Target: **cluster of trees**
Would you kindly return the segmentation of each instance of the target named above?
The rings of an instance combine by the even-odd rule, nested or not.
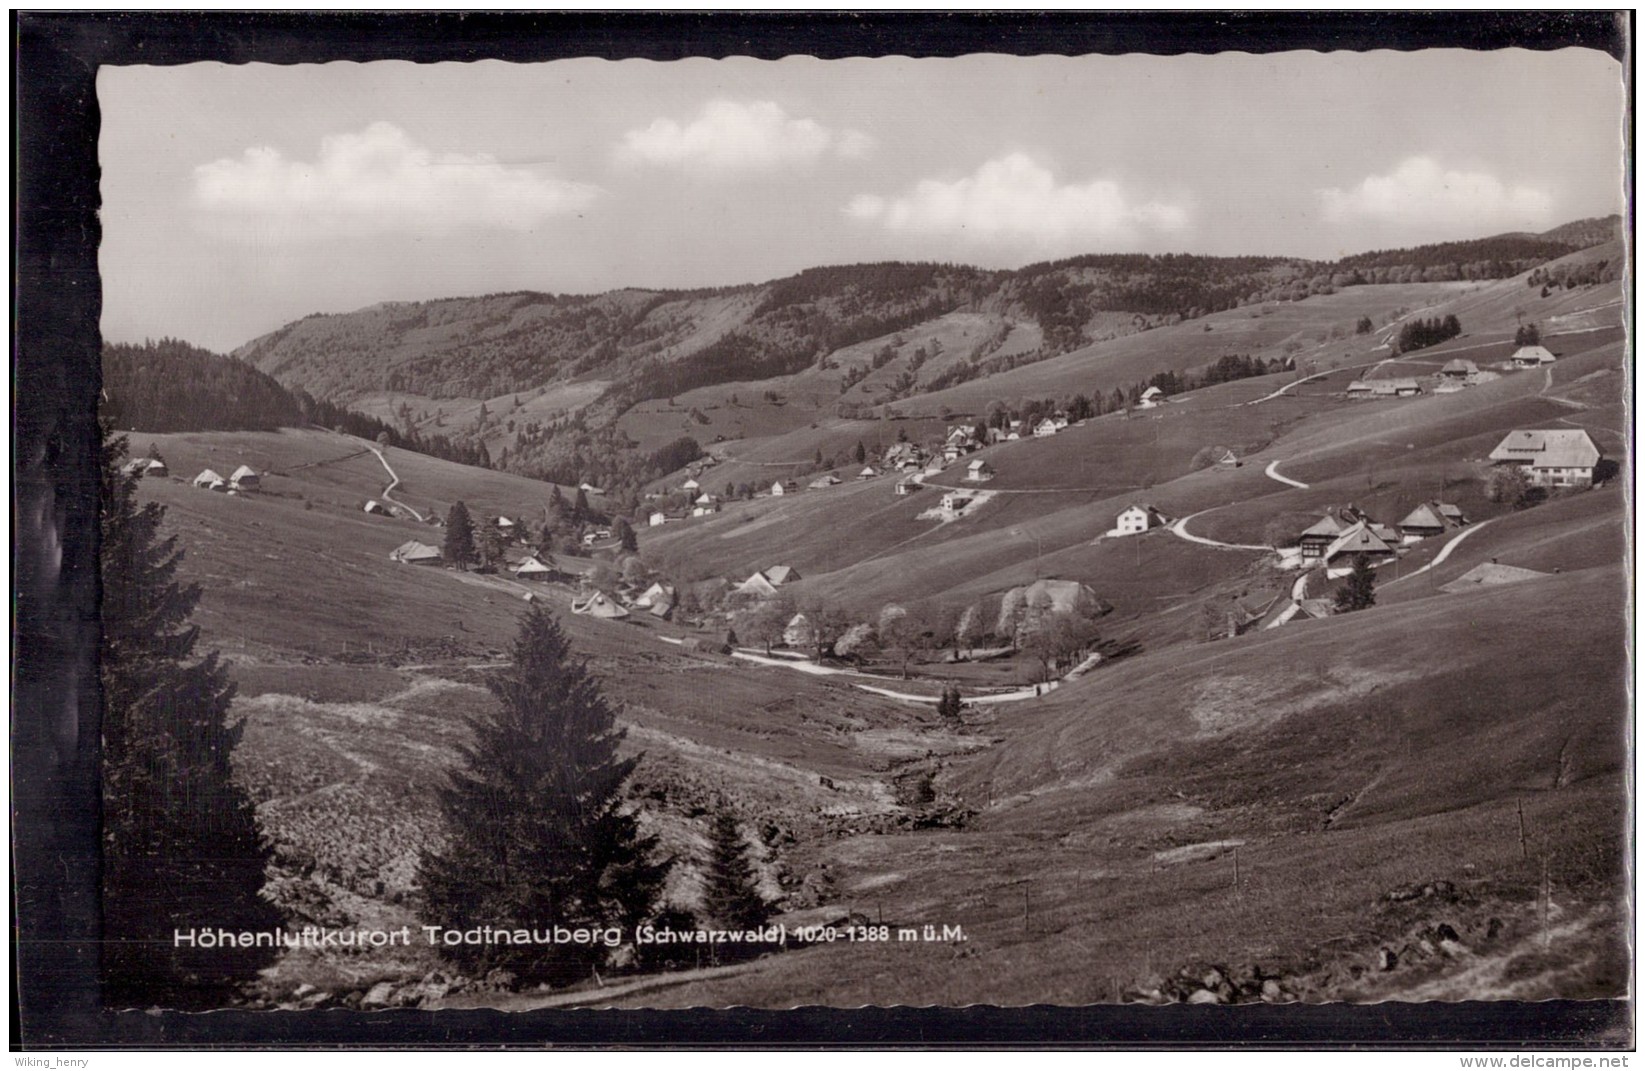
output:
[[[103,392],[102,415],[118,429],[157,432],[236,430],[259,431],[300,425],[306,420],[294,396],[272,378],[245,363],[169,338],[137,344],[105,343],[101,357]]]
[[[1516,329],[1515,342],[1516,346],[1534,346],[1540,344],[1541,338],[1539,328],[1535,323],[1522,324]]]
[[[102,352],[103,392],[102,415],[120,429],[160,433],[187,431],[259,431],[316,425],[462,464],[489,466],[491,462],[483,443],[468,438],[426,434],[396,428],[377,419],[315,397],[301,388],[290,390],[242,360],[217,354],[173,338],[139,344],[107,343]]]
[[[1048,599],[1003,601],[999,595],[961,608],[932,603],[888,604],[873,615],[833,605],[816,598],[797,601],[784,591],[775,596],[760,601],[733,595],[732,628],[742,641],[766,648],[767,652],[786,641],[808,650],[817,661],[830,656],[889,661],[906,677],[911,664],[923,655],[951,652],[957,657],[979,645],[1003,645],[1032,654],[1040,663],[1045,680],[1070,667],[1101,643],[1097,622],[1107,608],[1090,599],[1059,609]],[[853,644],[847,652],[841,641],[850,635]]]
[[[1527,277],[1527,286],[1540,287],[1542,296],[1546,297],[1555,289],[1569,289],[1580,286],[1588,286],[1621,279],[1623,264],[1619,261],[1614,263],[1608,259],[1599,259],[1588,263],[1574,264],[1562,264],[1534,269]]]
[[[1396,352],[1404,353],[1418,350],[1444,342],[1461,334],[1461,324],[1454,314],[1442,318],[1418,319],[1407,321],[1401,328],[1396,343]]]
[[[1197,375],[1191,373],[1161,372],[1132,387],[1126,396],[1133,405],[1148,387],[1155,387],[1168,396],[1227,382],[1267,375],[1285,370],[1289,365],[1281,358],[1264,359],[1247,355],[1224,355]]]

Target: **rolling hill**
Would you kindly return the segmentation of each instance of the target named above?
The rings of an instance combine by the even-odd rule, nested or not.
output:
[[[495,466],[571,484],[585,478],[633,492],[649,480],[620,461],[629,451],[650,451],[683,433],[703,442],[768,438],[838,417],[975,411],[983,400],[1126,389],[1158,372],[1191,370],[1236,353],[1336,362],[1366,351],[1361,317],[1379,327],[1494,280],[1510,278],[1601,241],[1608,221],[1585,221],[1542,235],[1505,235],[1469,242],[1372,253],[1331,263],[1275,258],[1095,255],[998,272],[948,265],[891,263],[819,268],[763,284],[696,292],[624,291],[588,296],[518,293],[381,305],[349,314],[311,316],[243,345],[235,355],[284,384],[362,410],[398,429],[482,445]],[[1621,257],[1608,257],[1581,285],[1608,283],[1620,277]],[[1157,331],[1178,326],[1166,341]]]

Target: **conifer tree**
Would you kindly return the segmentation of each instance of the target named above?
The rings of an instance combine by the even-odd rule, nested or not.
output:
[[[618,518],[613,527],[613,534],[617,537],[622,550],[632,553],[638,552],[637,536],[631,524],[625,518]]]
[[[165,510],[157,503],[137,504],[136,478],[119,472],[127,441],[104,426],[100,513],[102,586],[100,664],[103,705],[103,952],[101,970],[105,1004],[199,1007],[223,1004],[235,985],[250,979],[275,956],[273,948],[203,948],[175,944],[174,931],[202,928],[263,932],[280,928],[281,913],[260,895],[271,852],[258,829],[251,799],[232,779],[231,758],[241,730],[226,719],[235,688],[214,652],[192,662],[199,629],[188,623],[201,591],[175,579],[182,556],[174,538],[160,535]]]
[[[464,502],[460,500],[451,507],[447,517],[443,550],[446,561],[464,568],[475,560],[476,554],[473,522]]]
[[[1366,554],[1357,554],[1354,559],[1352,571],[1344,587],[1338,590],[1335,597],[1335,607],[1340,612],[1350,612],[1372,607],[1375,603],[1375,573]]]
[[[503,561],[504,557],[505,542],[501,532],[494,521],[487,521],[480,530],[477,542],[477,553],[480,564],[486,568],[495,567]]]
[[[623,733],[615,727],[614,713],[550,612],[533,605],[522,619],[510,669],[488,681],[497,709],[468,719],[471,741],[461,749],[462,761],[439,796],[447,834],[444,848],[425,851],[420,866],[427,924],[463,930],[486,925],[503,928],[624,926],[623,941],[654,912],[668,865],[654,861],[657,838],[640,834],[636,817],[626,809],[626,785],[637,760],[617,758]],[[465,969],[476,973],[502,968],[522,983],[544,982],[561,985],[587,977],[610,950],[599,944],[462,944],[441,948]]]
[[[722,803],[715,815],[710,835],[711,855],[706,880],[704,909],[711,922],[728,929],[745,930],[763,927],[771,915],[771,908],[758,891],[756,878],[735,814]]]
[[[584,523],[591,518],[591,511],[586,491],[579,487],[572,509],[572,521],[576,524]]]

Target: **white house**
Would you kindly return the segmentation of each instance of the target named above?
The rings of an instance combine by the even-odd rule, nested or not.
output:
[[[661,511],[654,511],[649,514],[648,522],[650,527],[660,527],[667,523],[667,514]]]
[[[1165,396],[1163,391],[1157,386],[1151,386],[1141,393],[1138,403],[1138,408],[1153,408],[1160,404]]]
[[[1552,353],[1541,345],[1519,347],[1510,359],[1516,368],[1534,368],[1552,364],[1556,359]]]
[[[777,481],[772,484],[770,492],[772,496],[782,496],[787,493],[783,481]]]
[[[1512,432],[1490,453],[1489,458],[1493,463],[1520,466],[1532,484],[1545,487],[1576,487],[1592,485],[1595,467],[1603,455],[1585,430],[1572,428],[1547,430],[1517,430]]]
[[[962,492],[955,492],[951,491],[943,495],[939,503],[939,509],[950,520],[954,519],[962,513],[974,500],[973,496]]]
[[[1036,425],[1033,432],[1035,437],[1049,437],[1055,435],[1059,429],[1053,419],[1049,418],[1045,418]]]
[[[1142,533],[1151,528],[1162,526],[1165,522],[1156,508],[1147,504],[1138,505],[1134,504],[1118,514],[1114,531],[1125,535]]]
[[[699,491],[701,486],[695,478],[688,478],[681,486],[682,490],[688,492],[694,492]]]
[[[994,478],[995,472],[988,462],[982,459],[975,459],[970,463],[965,479],[970,482],[985,482]]]

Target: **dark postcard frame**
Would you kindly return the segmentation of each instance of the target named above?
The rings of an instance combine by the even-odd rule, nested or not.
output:
[[[12,1013],[12,1047],[75,1049],[250,1047],[489,1048],[533,1046],[978,1047],[1628,1048],[1634,1043],[1634,1010],[1631,1001],[1280,1006],[939,1008],[565,1012],[109,1013],[99,1007],[95,982],[98,922],[97,433],[100,313],[96,72],[101,64],[401,59],[428,62],[493,58],[524,62],[589,55],[667,59],[701,56],[1034,54],[1467,48],[1587,48],[1606,52],[1631,70],[1632,12],[1467,12],[987,13],[410,14],[266,13],[13,14],[14,70],[13,427]]]

